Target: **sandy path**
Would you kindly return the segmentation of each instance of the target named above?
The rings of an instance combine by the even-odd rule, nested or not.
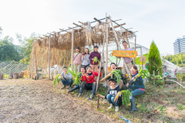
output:
[[[102,122],[100,123],[109,122],[115,122],[105,115],[100,113],[96,111],[91,107],[87,105],[79,105],[79,100],[76,100],[76,99],[66,95],[59,93],[54,93],[52,90],[53,86],[51,81],[36,81],[28,79],[20,79],[18,80],[1,80],[0,83],[0,122]]]

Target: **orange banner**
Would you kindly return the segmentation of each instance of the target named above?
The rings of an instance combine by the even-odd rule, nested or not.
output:
[[[113,50],[112,55],[112,56],[121,57],[125,57],[136,58],[137,56],[137,51],[129,51],[117,50]]]

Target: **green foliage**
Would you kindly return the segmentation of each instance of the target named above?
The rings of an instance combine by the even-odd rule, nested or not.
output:
[[[184,106],[181,104],[177,104],[178,111],[179,110],[184,110]]]
[[[29,38],[28,38],[21,36],[23,35],[17,34],[17,40],[18,38],[20,45],[21,43],[21,55],[23,58],[19,61],[22,63],[28,64],[30,61],[30,56],[32,49],[33,42],[35,37],[36,39],[39,35],[34,33],[33,32]]]
[[[135,64],[136,63],[138,65],[142,65],[142,62],[140,61],[140,57],[137,57],[136,60]],[[143,62],[144,65],[147,61],[148,62],[149,53],[145,53],[147,54],[142,55],[146,57],[146,62]]]
[[[73,76],[73,84],[79,85],[81,81],[81,77],[80,74],[82,74],[75,71],[77,70],[70,68],[68,70],[69,74],[70,72]]]
[[[123,90],[121,91],[122,95],[122,104],[126,106],[128,106],[128,105],[130,102],[130,98],[129,97],[131,96],[131,92],[128,90]]]
[[[120,69],[117,69],[111,72],[111,77],[112,79],[114,74],[115,78],[114,79],[116,78],[117,84],[118,82],[118,85],[121,80],[122,73]]]
[[[3,61],[13,61],[11,60],[19,61],[21,58],[18,51],[17,50],[15,46],[12,42],[13,42],[13,39],[11,37],[7,36],[5,37],[3,38],[5,39],[0,39],[0,60]]]
[[[180,54],[170,55],[163,56],[163,58],[175,64],[180,67],[185,67],[185,54],[181,53]]]
[[[100,62],[97,57],[94,57],[93,63],[94,65],[94,62],[98,62],[100,65]]]
[[[60,79],[59,78],[60,74],[57,74],[56,78],[53,80],[53,84],[55,87],[56,83],[56,81],[59,85]]]
[[[159,51],[154,41],[152,41],[149,52],[149,58],[148,56],[149,64],[149,68],[148,69],[151,75],[152,74],[154,70],[157,76],[158,72],[162,75],[162,62]]]
[[[139,74],[138,72],[139,76],[141,76],[142,78],[146,78],[150,77],[150,74],[148,70],[143,70],[140,66],[139,70]]]

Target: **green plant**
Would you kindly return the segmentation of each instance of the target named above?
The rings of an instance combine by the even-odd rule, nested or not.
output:
[[[122,98],[122,104],[128,106],[128,105],[130,102],[130,98],[128,98],[132,95],[130,91],[128,90],[122,90],[121,92],[123,97]]]
[[[94,57],[93,63],[94,65],[94,62],[98,62],[100,65],[100,62],[97,57]]]
[[[57,81],[58,85],[60,81],[59,78],[60,74],[57,74],[56,78],[53,80],[53,84],[55,87]]]
[[[157,76],[158,73],[158,71],[161,76],[162,74],[162,68],[161,70],[162,66],[162,62],[159,51],[154,41],[152,41],[149,52],[149,56],[148,61],[149,59],[149,68],[148,69],[151,75],[152,74],[154,70]]]
[[[177,104],[178,111],[179,110],[184,110],[184,106],[181,104]]]
[[[73,84],[79,85],[81,81],[81,73],[76,72],[76,70],[75,69],[69,68],[68,71],[70,73],[73,75]]]
[[[111,73],[111,78],[113,78],[113,74],[117,80],[116,80],[118,84],[119,84],[119,83],[121,80],[122,73],[120,69],[115,69],[117,70],[113,70]]]
[[[139,112],[145,113],[147,111],[146,104],[145,103],[141,104],[138,108]]]

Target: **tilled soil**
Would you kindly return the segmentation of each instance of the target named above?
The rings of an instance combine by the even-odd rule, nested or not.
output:
[[[113,120],[104,114],[98,112],[92,107],[88,105],[82,104],[84,105],[79,105],[80,101],[76,99],[71,96],[60,93],[54,93],[53,88],[52,81],[44,80],[40,80],[36,81],[29,79],[22,79],[12,80],[6,79],[8,80],[0,80],[0,122],[87,122],[85,123],[94,122],[99,122],[103,123],[108,122],[118,122],[114,120]]]

